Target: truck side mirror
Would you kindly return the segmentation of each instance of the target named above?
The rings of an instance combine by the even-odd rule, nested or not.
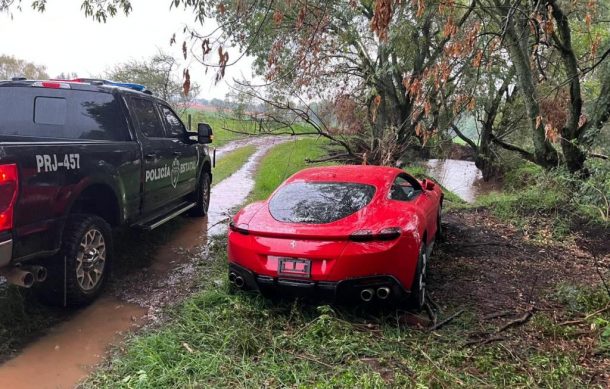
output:
[[[213,139],[213,133],[212,129],[209,124],[205,123],[198,123],[198,143],[203,144],[208,144],[212,143]]]

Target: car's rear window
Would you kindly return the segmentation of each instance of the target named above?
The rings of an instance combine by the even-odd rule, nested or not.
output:
[[[53,139],[88,140],[104,140],[121,141],[130,139],[126,120],[119,102],[114,95],[109,93],[71,90],[58,90],[30,87],[0,87],[0,136],[5,137],[27,138],[32,141]]]
[[[295,182],[282,187],[272,198],[269,203],[269,210],[274,219],[283,222],[320,224],[332,222],[346,217],[358,211],[370,203],[375,193],[375,187],[370,185],[355,183],[331,182]]]

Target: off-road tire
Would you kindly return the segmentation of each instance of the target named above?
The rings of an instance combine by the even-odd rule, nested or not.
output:
[[[422,310],[425,304],[425,300],[427,275],[427,261],[428,263],[426,244],[422,243],[420,248],[416,270],[411,288],[411,292],[407,300],[407,306],[412,309],[418,312]]]
[[[210,202],[211,186],[211,179],[209,173],[203,172],[201,175],[198,186],[196,192],[196,206],[191,210],[190,215],[195,216],[202,217],[207,215],[209,207]]]
[[[109,277],[112,252],[112,236],[110,226],[101,217],[85,214],[78,214],[69,216],[65,226],[60,252],[48,261],[48,276],[45,282],[37,286],[36,291],[41,300],[47,303],[70,307],[77,307],[89,304],[99,296]],[[93,282],[90,288],[85,288],[77,275],[78,261],[77,257],[84,243],[88,233],[88,239],[93,236],[101,238],[97,244],[100,248],[103,244],[104,258],[99,277]],[[101,258],[101,249],[99,254]]]

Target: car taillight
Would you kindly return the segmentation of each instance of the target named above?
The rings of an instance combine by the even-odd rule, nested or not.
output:
[[[349,236],[349,240],[357,242],[380,241],[387,241],[395,239],[401,236],[401,229],[398,227],[391,227],[380,230],[376,235],[370,230],[360,230],[353,233]]]
[[[7,164],[3,165],[0,165],[0,231],[10,230],[13,226],[13,211],[17,196],[18,184],[18,173],[16,164]]]
[[[248,235],[249,233],[247,224],[242,224],[244,223],[237,225],[236,226],[234,222],[230,222],[229,227],[233,232],[237,232],[244,235]]]

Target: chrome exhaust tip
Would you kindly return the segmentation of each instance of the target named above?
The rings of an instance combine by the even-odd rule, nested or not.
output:
[[[360,293],[360,297],[362,301],[366,302],[370,302],[373,298],[375,294],[373,289],[367,288],[368,289],[363,289]]]
[[[234,283],[238,288],[242,288],[243,287],[245,283],[243,278],[240,276],[236,276],[235,279]]]
[[[234,284],[237,276],[234,272],[230,272],[228,278],[230,283]]]
[[[30,271],[34,276],[35,280],[35,282],[40,283],[44,282],[47,279],[48,273],[46,268],[42,266],[30,266],[32,267],[28,267],[24,270]]]
[[[0,275],[4,276],[10,284],[26,288],[31,288],[36,281],[35,276],[32,272],[24,270],[17,268],[12,268],[0,271]]]
[[[387,299],[390,295],[391,292],[389,287],[381,287],[379,288],[378,288],[376,293],[378,298],[383,300]]]

